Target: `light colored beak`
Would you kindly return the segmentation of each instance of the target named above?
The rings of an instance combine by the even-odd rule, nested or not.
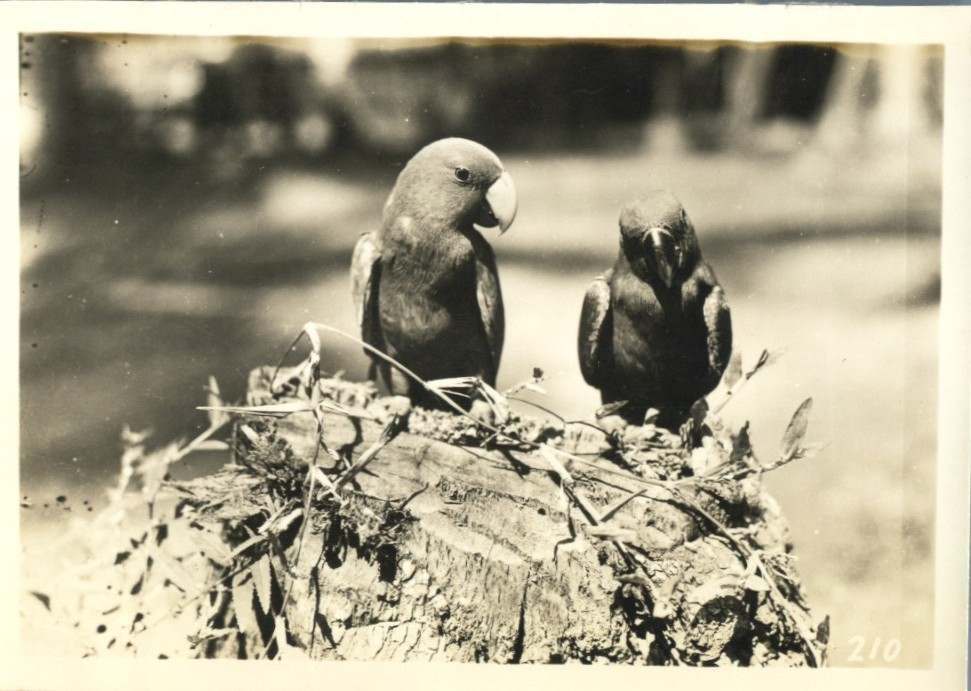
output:
[[[667,229],[659,227],[652,227],[648,231],[653,247],[655,267],[660,278],[667,287],[671,287],[674,275],[673,236]]]
[[[490,186],[485,195],[486,200],[499,226],[500,234],[505,232],[512,224],[516,216],[518,205],[516,190],[511,175],[507,172],[503,172],[499,178]]]
[[[658,249],[662,247],[663,240],[661,236],[666,236],[669,238],[673,238],[672,234],[667,229],[660,227],[653,227],[648,230],[648,233],[651,238],[653,246]]]

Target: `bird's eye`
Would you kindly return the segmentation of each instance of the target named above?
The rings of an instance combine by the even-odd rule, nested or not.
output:
[[[455,178],[459,181],[465,183],[470,181],[471,177],[471,172],[467,168],[461,167],[457,167],[454,171]]]

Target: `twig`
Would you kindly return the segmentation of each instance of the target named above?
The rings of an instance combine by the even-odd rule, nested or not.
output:
[[[211,425],[191,441],[171,458],[170,464],[178,462],[191,453],[211,437],[214,433],[218,431],[228,423],[230,419],[226,418],[216,424]]]
[[[281,357],[276,366],[272,375],[269,388],[271,395],[274,391],[276,379],[287,355],[292,352],[301,339],[305,335],[305,331],[302,330],[294,339],[288,348]]]
[[[645,488],[629,494],[614,504],[603,510],[600,516],[600,522],[607,522],[613,515],[629,502],[638,497],[644,495],[648,490]]]
[[[339,490],[342,487],[367,466],[387,444],[395,438],[403,427],[403,419],[398,415],[394,415],[382,432],[379,438],[358,459],[356,463],[339,477],[334,484],[335,489]]]
[[[609,438],[610,433],[595,424],[585,420],[580,420],[574,419],[568,420],[551,409],[533,401],[515,396],[507,394],[506,395],[509,400],[529,405],[545,413],[554,417],[562,423],[565,427],[571,425],[582,425],[590,428],[600,433]]]
[[[300,529],[296,554],[294,560],[294,568],[298,565],[306,537],[307,527],[311,520],[311,510],[315,476],[314,470],[317,466],[323,435],[323,419],[315,407],[314,416],[317,422],[317,436],[318,442],[315,446],[314,456],[308,470],[308,486]],[[289,600],[295,580],[291,578],[283,598],[282,605],[285,608]],[[315,395],[318,390],[314,385],[313,394]]]
[[[559,420],[562,424],[566,425],[567,421],[559,414],[547,407],[533,401],[515,396],[505,394],[508,400],[514,401],[529,405],[550,415]]]
[[[749,380],[773,358],[768,350],[763,349],[754,367],[743,375],[741,379],[732,387],[726,390],[723,399],[715,405],[710,408],[711,414],[718,414],[744,387]]]

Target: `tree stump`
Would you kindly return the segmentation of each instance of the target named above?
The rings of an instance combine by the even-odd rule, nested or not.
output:
[[[824,661],[827,625],[814,626],[792,567],[787,527],[775,502],[762,489],[759,473],[739,472],[750,455],[745,430],[732,436],[711,416],[676,435],[649,424],[607,433],[588,427],[510,417],[502,428],[521,443],[503,443],[460,415],[414,409],[404,430],[382,448],[377,440],[388,431],[381,423],[326,411],[321,417],[319,449],[317,420],[311,414],[293,414],[278,420],[245,416],[234,424],[234,463],[216,475],[175,487],[185,495],[182,513],[226,542],[231,557],[212,561],[211,580],[229,584],[204,616],[207,632],[216,632],[199,652],[218,657],[309,657],[313,659],[527,663],[564,661],[710,665],[818,665]],[[323,399],[388,418],[388,402],[367,385],[322,379]],[[286,405],[300,399],[270,394],[268,368],[251,374],[248,403]],[[345,468],[364,458],[370,461],[356,475]]]

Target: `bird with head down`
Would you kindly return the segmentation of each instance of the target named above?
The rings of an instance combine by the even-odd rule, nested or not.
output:
[[[467,139],[447,138],[427,145],[411,158],[400,173],[386,203],[380,230],[362,235],[354,249],[351,270],[353,296],[363,341],[393,358],[425,380],[466,376],[476,376],[494,386],[504,340],[504,311],[494,252],[480,231],[495,227],[503,234],[515,219],[517,207],[516,187],[497,156],[487,148]],[[373,366],[392,394],[408,396],[414,402],[427,407],[440,407],[440,402],[417,383],[381,359],[372,357]]]
[[[682,422],[694,402],[711,392],[718,384],[731,355],[732,336],[730,312],[723,291],[710,265],[703,260],[695,230],[680,202],[669,193],[656,190],[625,205],[620,214],[620,250],[613,268],[589,285],[581,311],[578,345],[581,370],[586,383],[600,390],[603,404],[627,402],[617,413],[631,422],[640,423],[649,407],[660,410],[660,423],[673,428]]]

